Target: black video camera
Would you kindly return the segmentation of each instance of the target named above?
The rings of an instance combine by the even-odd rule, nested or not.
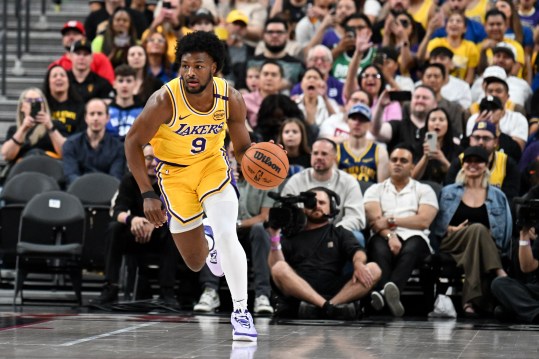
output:
[[[532,199],[524,197],[524,198],[515,198],[516,212],[517,217],[516,224],[519,229],[524,228],[530,228],[534,227],[537,233],[539,233],[539,199]]]
[[[313,209],[316,207],[317,202],[316,197],[316,193],[312,192],[302,192],[298,195],[294,196],[290,195],[284,197],[275,192],[269,192],[268,196],[276,201],[276,205],[269,210],[269,226],[275,229],[281,229],[284,236],[290,237],[300,232],[305,226],[307,219],[303,211],[304,210],[297,205],[302,202],[304,208]]]

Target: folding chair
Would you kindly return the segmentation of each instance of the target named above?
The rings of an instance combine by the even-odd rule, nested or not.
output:
[[[47,156],[40,156],[36,155],[23,158],[20,162],[16,163],[11,169],[6,179],[6,183],[12,178],[17,175],[21,173],[30,171],[37,172],[48,175],[55,179],[61,188],[64,183],[64,174],[63,169],[62,162]]]
[[[85,233],[85,211],[79,199],[72,195],[61,191],[52,191],[37,195],[26,205],[22,213],[19,229],[19,237],[17,248],[16,280],[13,301],[14,307],[19,293],[22,307],[25,301],[23,293],[23,286],[28,274],[35,273],[68,274],[75,292],[78,304],[82,305],[82,264],[81,257]]]

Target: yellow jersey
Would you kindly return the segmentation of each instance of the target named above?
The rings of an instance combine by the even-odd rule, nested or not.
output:
[[[150,142],[153,147],[156,158],[162,162],[178,166],[188,166],[215,156],[222,157],[222,151],[226,131],[229,112],[228,103],[228,84],[223,78],[213,77],[213,104],[209,112],[202,112],[195,109],[188,101],[183,84],[183,80],[180,76],[164,85],[172,103],[173,111],[172,118],[166,124],[161,124],[158,130]]]

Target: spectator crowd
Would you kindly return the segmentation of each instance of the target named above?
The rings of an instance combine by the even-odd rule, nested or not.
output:
[[[277,189],[283,196],[312,191],[315,204],[304,207],[305,225],[295,234],[286,233],[267,223],[275,201],[243,180],[241,168],[231,161],[241,197],[237,229],[243,244],[250,248],[256,314],[293,313],[305,318],[321,317],[356,318],[365,306],[402,316],[407,311],[400,298],[411,274],[428,257],[441,252],[448,254],[463,275],[461,313],[470,316],[494,314],[539,323],[538,289],[525,282],[523,273],[538,273],[539,246],[534,228],[515,226],[518,214],[513,200],[533,190],[539,181],[539,7],[534,0],[384,0],[237,0],[233,1],[185,0],[89,0],[89,13],[84,22],[69,20],[60,30],[65,51],[49,66],[41,88],[28,88],[21,93],[13,123],[0,150],[9,167],[27,156],[50,156],[62,161],[67,185],[86,173],[103,172],[122,180],[128,188],[120,187],[120,204],[113,205],[116,236],[132,236],[137,245],[159,241],[154,250],[171,251],[166,233],[138,232],[134,227],[146,225],[139,209],[129,209],[128,192],[136,192],[124,159],[123,140],[153,92],[179,74],[175,53],[177,39],[193,31],[213,32],[222,42],[227,54],[221,76],[242,93],[247,111],[246,123],[254,142],[272,140],[286,148],[290,164],[288,179]],[[200,276],[200,295],[194,311],[209,312],[219,309],[219,280],[204,269]],[[106,287],[96,303],[108,303],[118,298],[118,258],[123,251],[117,244],[107,258]],[[176,305],[170,276],[164,276],[162,295],[169,305]],[[150,147],[146,159],[149,173],[156,167]],[[515,289],[513,298],[504,286]],[[133,226],[129,232],[122,225]]]

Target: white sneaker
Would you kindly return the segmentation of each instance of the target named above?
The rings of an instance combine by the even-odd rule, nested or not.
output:
[[[273,314],[274,310],[270,303],[269,299],[268,297],[264,295],[259,295],[261,296],[256,297],[254,303],[254,313],[257,314]]]
[[[403,306],[400,300],[400,292],[397,286],[392,282],[387,282],[384,287],[384,297],[387,304],[393,316],[398,317],[402,317],[405,311]]]
[[[198,302],[193,309],[196,312],[205,312],[207,313],[215,311],[220,305],[220,299],[218,294],[216,290],[211,288],[205,288],[205,289],[200,298]]]

